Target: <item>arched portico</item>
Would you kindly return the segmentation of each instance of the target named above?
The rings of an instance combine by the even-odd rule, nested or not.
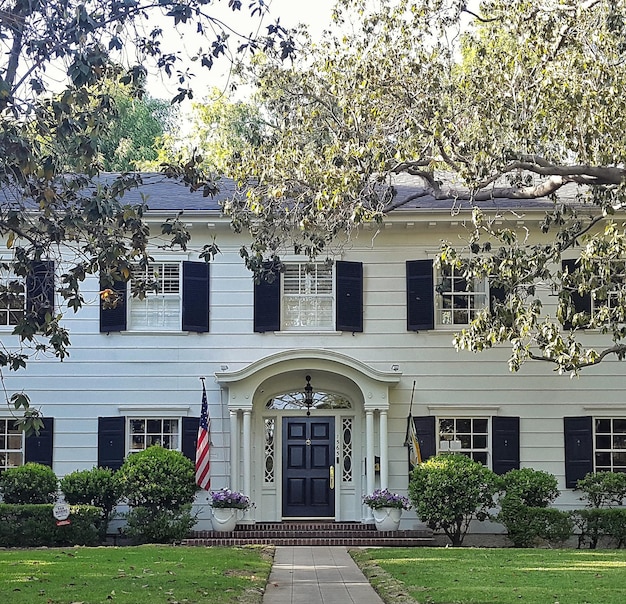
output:
[[[331,461],[329,471],[335,506],[329,516],[343,520],[362,519],[361,495],[378,487],[385,488],[388,482],[387,417],[389,405],[389,389],[397,384],[401,376],[398,372],[381,372],[349,356],[329,350],[311,349],[286,350],[267,356],[237,371],[216,373],[216,379],[226,393],[230,418],[231,487],[243,490],[257,501],[256,519],[279,520],[286,516],[284,506],[287,480],[288,436],[302,430],[330,431],[327,451]],[[308,375],[315,392],[335,393],[350,402],[342,409],[311,409],[309,421],[304,409],[275,407],[270,403],[276,397],[303,389]],[[302,433],[307,446],[316,444]]]

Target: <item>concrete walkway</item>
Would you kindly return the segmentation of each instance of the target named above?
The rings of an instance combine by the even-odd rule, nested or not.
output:
[[[262,604],[383,604],[382,600],[375,591],[349,555],[345,547],[337,546],[328,547],[324,546],[311,547],[307,546],[293,547],[280,546],[276,548],[274,561]]]

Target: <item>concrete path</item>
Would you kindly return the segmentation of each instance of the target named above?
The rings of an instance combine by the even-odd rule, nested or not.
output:
[[[349,555],[345,547],[307,546],[292,547],[280,546],[276,548],[275,558],[262,604],[383,604],[382,600],[375,591]]]

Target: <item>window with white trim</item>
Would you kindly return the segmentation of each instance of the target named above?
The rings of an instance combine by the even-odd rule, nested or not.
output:
[[[438,422],[438,453],[454,452],[464,454],[487,466],[489,461],[489,418],[483,417],[439,417]]]
[[[3,419],[0,419],[0,472],[5,469],[23,465],[24,461],[23,433],[20,429],[15,427],[15,419]]]
[[[594,423],[594,458],[596,471],[626,472],[626,418],[595,418]]]
[[[466,325],[472,322],[479,312],[485,308],[488,302],[488,279],[466,279],[463,274],[463,268],[445,265],[440,268],[435,283],[436,297],[436,323],[441,326],[456,325]]]
[[[290,263],[286,265],[282,280],[282,329],[290,330],[334,329],[334,300],[333,267],[326,264]]]
[[[179,331],[181,327],[182,295],[181,278],[182,274],[180,262],[164,261],[156,261],[150,263],[142,273],[136,268],[130,283],[131,291],[135,291],[143,280],[149,285],[144,295],[136,296],[129,296],[129,329],[143,331],[157,330],[162,331]]]
[[[157,445],[167,449],[180,450],[180,423],[179,419],[166,418],[144,418],[132,417],[128,419],[128,444],[127,448],[129,453],[133,453],[144,450],[153,445]]]
[[[0,264],[0,327],[5,326],[15,326],[23,319],[26,305],[26,287],[24,278],[14,274],[6,264]]]

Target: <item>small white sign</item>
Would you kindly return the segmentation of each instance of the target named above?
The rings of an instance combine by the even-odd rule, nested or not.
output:
[[[65,520],[69,517],[70,513],[70,505],[66,503],[62,502],[57,502],[53,507],[53,515],[55,519],[61,521]]]

